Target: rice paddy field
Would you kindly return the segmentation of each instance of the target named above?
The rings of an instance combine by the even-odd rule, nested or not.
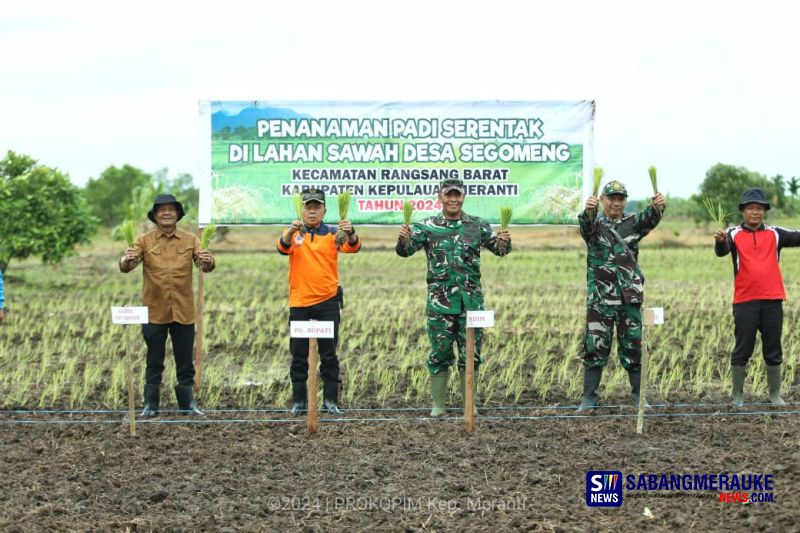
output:
[[[486,332],[477,396],[479,412],[475,434],[463,433],[457,382],[451,381],[450,414],[444,421],[425,419],[429,396],[426,360],[424,253],[402,260],[393,251],[397,228],[359,228],[365,246],[360,254],[339,256],[340,276],[345,293],[339,349],[343,380],[341,399],[350,423],[322,416],[319,434],[307,434],[304,419],[292,419],[285,410],[290,398],[288,367],[287,259],[274,250],[280,227],[233,228],[224,242],[211,243],[218,269],[205,277],[205,329],[200,406],[208,412],[203,422],[174,415],[174,365],[168,348],[160,421],[139,421],[137,437],[130,436],[123,416],[128,403],[128,367],[132,363],[136,406],[140,405],[145,348],[138,326],[112,325],[110,307],[140,304],[141,270],[123,276],[115,264],[124,247],[103,235],[60,266],[45,266],[34,260],[12,263],[6,274],[7,319],[0,329],[0,451],[6,459],[0,470],[0,529],[221,530],[303,530],[374,529],[413,531],[516,530],[547,531],[744,527],[760,531],[792,529],[797,499],[800,426],[796,421],[798,331],[795,327],[800,309],[800,250],[785,249],[781,261],[787,292],[784,329],[784,411],[768,411],[760,347],[751,359],[746,396],[748,417],[729,409],[729,352],[732,346],[732,270],[730,258],[715,258],[711,229],[669,219],[645,240],[639,257],[646,276],[646,307],[664,307],[665,325],[646,328],[648,400],[655,405],[643,435],[635,435],[626,374],[614,358],[604,376],[601,402],[609,408],[586,417],[564,418],[579,402],[583,373],[578,354],[584,325],[585,248],[576,228],[511,228],[515,251],[503,259],[485,253],[481,262],[487,309],[494,309],[497,326]],[[589,509],[584,500],[584,475],[589,468],[643,472],[772,472],[777,477],[776,501],[769,505],[727,505],[714,498],[630,500],[620,509]]]
[[[144,375],[144,345],[137,327],[111,324],[110,306],[140,305],[141,269],[124,275],[115,268],[121,246],[101,239],[98,245],[55,267],[32,261],[13,263],[7,274],[8,320],[0,330],[2,353],[0,372],[0,403],[5,407],[116,408],[127,404],[127,356],[134,358],[134,376]],[[495,310],[497,326],[486,332],[479,401],[485,404],[564,404],[578,399],[582,380],[578,356],[584,323],[585,253],[576,228],[515,228],[520,235],[511,254],[501,259],[486,253],[481,259],[486,308]],[[207,406],[280,406],[288,402],[288,355],[287,259],[273,250],[278,228],[235,228],[227,241],[214,246],[218,269],[205,277],[205,323],[202,401]],[[340,275],[345,295],[339,351],[342,364],[344,404],[356,406],[420,405],[428,402],[428,381],[424,363],[429,349],[425,329],[425,261],[423,252],[404,260],[393,253],[394,228],[364,228],[362,253],[340,256]],[[650,357],[647,379],[652,400],[725,400],[732,335],[731,305],[732,273],[730,258],[716,258],[709,237],[703,241],[700,230],[682,240],[666,229],[645,239],[640,261],[646,276],[646,306],[665,308],[665,325],[647,328],[645,335]],[[791,326],[797,318],[800,298],[800,251],[786,249],[782,263],[788,296],[783,347],[787,356],[786,393],[792,389],[800,332]],[[614,360],[604,381],[606,397],[624,396],[627,391],[627,376]],[[764,391],[763,363],[755,353],[754,392]],[[174,368],[168,366],[164,380],[172,379]]]

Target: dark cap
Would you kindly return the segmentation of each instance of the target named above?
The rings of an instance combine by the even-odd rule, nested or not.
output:
[[[602,196],[616,195],[620,195],[628,198],[628,194],[625,186],[620,181],[615,180],[609,182],[603,187],[602,192]]]
[[[449,178],[444,180],[440,184],[440,190],[441,194],[445,194],[452,190],[458,190],[461,194],[465,194],[465,189],[463,181],[461,179],[453,178]]]
[[[155,211],[159,205],[174,204],[178,211],[178,221],[182,219],[185,215],[184,209],[181,203],[171,194],[159,194],[155,199],[152,209],[147,213],[148,219],[154,223],[157,223],[155,217]]]
[[[325,194],[322,190],[314,188],[303,190],[302,195],[302,200],[303,204],[313,201],[319,202],[324,205],[325,203]]]
[[[755,203],[763,205],[766,211],[771,209],[770,203],[767,200],[764,190],[760,188],[755,187],[747,189],[743,192],[739,206],[740,212],[748,203]]]

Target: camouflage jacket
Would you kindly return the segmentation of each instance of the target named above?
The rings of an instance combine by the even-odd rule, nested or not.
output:
[[[477,217],[468,215],[462,211],[461,220],[452,221],[445,219],[442,214],[433,216],[412,225],[409,242],[398,241],[396,248],[397,254],[402,257],[408,257],[424,247],[428,261],[427,278],[427,309],[436,313],[449,314],[458,314],[465,310],[480,310],[484,307],[480,279],[480,248],[484,247],[496,255],[503,256],[511,251],[511,241],[508,242],[505,250],[498,250],[498,240],[489,223]]]
[[[643,297],[644,276],[638,264],[638,244],[661,220],[662,212],[651,205],[639,214],[627,214],[615,221],[610,220],[601,212],[592,220],[585,209],[578,217],[581,235],[587,245],[587,304],[642,304]],[[616,231],[630,249],[630,255],[611,232],[610,228]]]

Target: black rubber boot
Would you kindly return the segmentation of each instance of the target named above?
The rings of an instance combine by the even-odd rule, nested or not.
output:
[[[203,416],[204,414],[197,407],[194,395],[193,385],[183,385],[177,384],[174,388],[180,412],[182,415]]]
[[[430,416],[435,418],[447,415],[446,414],[446,400],[449,370],[446,368],[435,374],[430,374],[432,401],[432,408]]]
[[[160,398],[160,385],[154,384],[146,384],[144,387],[144,407],[141,416],[146,417],[152,417],[157,416],[159,408]]]
[[[629,382],[631,386],[631,396],[633,405],[638,408],[640,399],[641,368],[640,370],[633,371],[629,370],[628,372]],[[645,403],[644,407],[647,409],[652,408],[645,398]]]
[[[744,404],[744,384],[746,377],[746,367],[744,366],[731,365],[732,387],[732,405],[735,407],[742,407]]]
[[[767,375],[768,391],[770,402],[774,405],[781,406],[785,405],[785,401],[780,397],[780,391],[782,379],[781,374],[781,365],[774,366],[766,366]]]
[[[331,383],[325,382],[323,386],[323,406],[329,413],[339,415],[343,414],[343,412],[338,405],[338,392],[339,384],[335,382]]]
[[[307,412],[307,386],[305,381],[300,382],[292,382],[293,400],[292,399],[291,415],[298,416]]]
[[[597,406],[599,399],[599,386],[601,381],[603,366],[597,366],[595,367],[585,367],[584,370],[583,396],[582,401],[578,409],[579,412],[587,411]]]

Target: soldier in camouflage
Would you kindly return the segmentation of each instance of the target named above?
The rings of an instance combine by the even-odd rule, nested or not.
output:
[[[587,244],[587,320],[583,344],[584,380],[583,399],[578,411],[586,411],[596,406],[599,399],[599,388],[603,367],[607,364],[611,348],[613,329],[616,324],[620,363],[628,372],[634,404],[638,404],[641,375],[641,345],[642,323],[641,305],[643,301],[644,276],[638,264],[638,243],[660,222],[664,208],[664,197],[659,193],[652,198],[652,204],[637,215],[623,213],[628,195],[624,184],[612,180],[603,188],[601,197],[589,196],[584,210],[578,217],[581,235]],[[603,209],[601,214],[597,211],[601,202]]]
[[[458,362],[461,384],[462,398],[464,393],[464,370],[466,362],[466,311],[483,310],[483,297],[480,280],[480,250],[482,246],[496,255],[505,255],[511,251],[510,233],[506,230],[495,233],[487,222],[461,211],[466,196],[463,181],[459,179],[448,179],[441,182],[439,196],[443,209],[442,213],[409,226],[404,224],[400,230],[396,251],[400,257],[409,257],[421,248],[425,249],[428,262],[427,277],[427,331],[432,350],[426,363],[430,374],[433,405],[431,417],[445,415],[445,401],[449,368],[454,361],[453,342],[457,342],[459,358]],[[475,371],[477,372],[482,360],[480,354],[482,336],[480,328],[475,331]],[[505,247],[498,247],[498,241],[505,241]]]

